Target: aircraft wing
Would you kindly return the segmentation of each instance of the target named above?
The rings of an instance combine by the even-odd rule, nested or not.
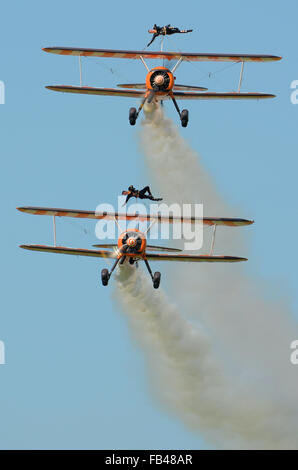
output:
[[[135,98],[139,98],[143,97],[145,93],[143,91],[133,90],[122,90],[110,88],[105,88],[85,87],[75,86],[59,85],[57,86],[46,86],[47,89],[60,92],[72,93],[85,94],[96,95],[117,96]]]
[[[35,245],[20,245],[20,248],[26,249],[28,250],[45,252],[65,254],[83,256],[95,257],[106,258],[117,258],[117,254],[112,251],[95,250],[75,248],[57,246]]]
[[[134,220],[143,222],[146,221],[154,221],[164,223],[176,223],[174,222],[192,223],[201,222],[205,225],[243,226],[252,224],[255,221],[239,218],[234,218],[206,217],[202,218],[188,217],[184,217],[169,215],[144,215],[136,213],[135,214],[112,212],[103,212],[80,210],[73,210],[57,208],[35,207],[28,206],[17,208],[19,211],[36,215],[43,215],[65,217],[95,219],[102,220],[102,219],[109,220],[123,220],[132,221]]]
[[[230,256],[222,256],[200,255],[191,255],[179,254],[175,255],[167,254],[146,254],[146,258],[151,261],[169,261],[192,262],[234,262],[247,261],[247,258],[238,257]]]
[[[270,55],[246,54],[228,54],[206,53],[193,53],[171,52],[158,51],[158,52],[139,50],[132,51],[128,50],[93,49],[87,48],[55,47],[45,47],[43,51],[56,54],[67,56],[67,55],[92,57],[113,58],[136,59],[142,57],[145,59],[162,59],[171,60],[175,59],[179,60],[181,58],[187,61],[200,61],[233,62],[264,62],[280,60],[282,57]]]
[[[234,100],[249,99],[253,100],[269,98],[274,98],[276,95],[264,93],[242,93],[238,92],[226,93],[218,92],[194,93],[179,91],[173,91],[174,98],[177,100],[193,100],[197,99],[202,100],[219,99],[230,100]]]

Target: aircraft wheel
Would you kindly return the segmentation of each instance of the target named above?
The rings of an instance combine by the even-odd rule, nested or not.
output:
[[[130,107],[129,114],[129,121],[131,125],[135,125],[137,117],[137,112],[136,108],[132,107],[131,109]]]
[[[103,286],[107,286],[109,281],[109,273],[108,269],[102,269],[101,274],[101,278]]]
[[[153,286],[155,289],[159,288],[161,276],[161,273],[159,272],[155,272],[153,278]]]
[[[187,109],[183,109],[185,110],[182,110],[181,115],[181,123],[182,127],[187,127],[188,122],[189,118],[189,114]]]

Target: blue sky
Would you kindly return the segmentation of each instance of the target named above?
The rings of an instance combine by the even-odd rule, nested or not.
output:
[[[248,272],[269,282],[272,296],[287,296],[294,315],[298,308],[296,239],[297,233],[297,127],[298,107],[290,103],[290,82],[298,79],[296,43],[293,39],[297,26],[298,5],[294,0],[285,2],[253,0],[244,4],[234,0],[205,2],[173,0],[170,5],[154,1],[146,12],[139,2],[104,4],[94,1],[69,1],[7,2],[1,9],[1,26],[0,79],[5,83],[6,103],[0,106],[1,143],[2,261],[0,337],[5,343],[7,364],[0,367],[0,448],[206,448],[206,443],[160,407],[151,393],[144,358],[132,339],[125,319],[113,301],[110,289],[103,289],[99,283],[99,272],[105,263],[99,261],[37,254],[18,249],[20,243],[52,243],[51,219],[27,216],[14,210],[18,205],[39,205],[93,210],[101,202],[116,203],[117,195],[130,184],[141,186],[149,183],[137,143],[138,127],[128,126],[128,110],[134,100],[57,94],[45,90],[44,86],[52,84],[79,84],[77,59],[46,54],[40,48],[53,45],[104,48],[143,49],[150,38],[146,30],[156,23],[196,29],[192,35],[169,38],[167,48],[201,52],[274,54],[284,56],[281,62],[269,64],[249,64],[245,70],[243,90],[276,93],[277,99],[257,103],[207,102],[189,103],[191,118],[189,127],[182,132],[202,157],[204,165],[228,202],[238,208],[241,216],[255,219],[256,224],[251,236]],[[84,59],[84,84],[98,86],[112,86],[125,81],[143,81],[144,67],[137,62]],[[238,76],[234,67],[209,79],[210,66],[186,64],[177,73],[178,82],[206,86],[217,91],[236,88]],[[73,224],[58,220],[58,242],[87,247],[95,241],[93,224]],[[176,120],[177,116],[170,105],[166,112]]]

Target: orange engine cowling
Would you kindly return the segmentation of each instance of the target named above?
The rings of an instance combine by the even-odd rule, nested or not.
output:
[[[153,91],[158,92],[162,92],[162,93],[171,91],[174,85],[174,78],[172,72],[168,68],[164,67],[157,67],[150,70],[146,77],[146,88]]]
[[[146,238],[144,234],[137,229],[131,229],[121,233],[118,239],[118,248],[120,254],[124,254],[130,256],[140,255],[145,252],[146,248]]]

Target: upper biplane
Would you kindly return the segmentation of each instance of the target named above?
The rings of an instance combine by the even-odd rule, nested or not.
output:
[[[46,52],[68,56],[79,56],[80,74],[80,86],[71,86],[63,85],[47,86],[46,88],[54,91],[83,94],[117,96],[133,98],[138,98],[142,100],[138,110],[133,106],[129,111],[129,121],[131,125],[135,125],[137,118],[145,103],[156,103],[168,99],[172,100],[180,118],[182,127],[187,127],[189,115],[187,109],[180,111],[177,100],[188,100],[233,99],[231,100],[272,98],[276,95],[265,93],[240,93],[245,62],[266,62],[280,60],[281,57],[269,55],[227,54],[203,53],[166,52],[162,51],[156,52],[140,50],[133,51],[125,50],[94,49],[63,47],[47,47],[42,50]],[[82,78],[81,57],[140,59],[147,71],[145,83],[133,83],[116,85],[122,89],[88,87],[82,85]],[[241,64],[238,92],[207,92],[206,88],[198,86],[180,85],[175,83],[176,78],[174,74],[177,68],[184,61],[196,61],[237,62]],[[175,64],[171,69],[164,66],[160,66],[150,69],[144,59],[160,59],[164,61],[176,60]]]
[[[108,284],[111,275],[118,264],[122,266],[126,261],[132,265],[142,260],[144,261],[153,283],[154,288],[158,289],[160,282],[161,275],[159,271],[153,274],[148,261],[169,261],[192,262],[233,262],[246,261],[246,258],[233,256],[213,255],[217,225],[233,227],[249,225],[254,221],[237,218],[218,218],[206,217],[202,218],[188,217],[179,217],[171,215],[164,216],[160,214],[154,215],[147,215],[120,213],[99,212],[95,211],[73,210],[39,207],[17,207],[18,210],[30,214],[52,216],[54,224],[54,246],[36,245],[20,245],[20,247],[28,250],[84,256],[115,259],[110,271],[104,268],[101,272],[101,279],[104,286]],[[113,220],[118,225],[119,220],[143,222],[151,222],[144,233],[135,228],[126,230],[120,234],[117,244],[98,244],[94,245],[97,249],[74,248],[61,246],[57,246],[56,239],[56,228],[55,217],[67,217],[102,220]],[[193,255],[187,254],[176,248],[168,248],[160,246],[147,245],[146,236],[154,223],[174,223],[176,222],[189,223],[194,224],[200,222],[208,226],[213,226],[213,231],[209,254],[203,255]],[[108,248],[108,250],[102,250],[102,248]]]

